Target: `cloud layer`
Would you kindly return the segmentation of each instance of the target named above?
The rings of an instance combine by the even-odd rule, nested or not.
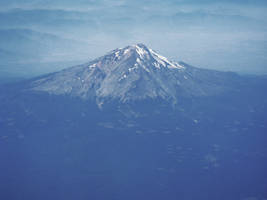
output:
[[[258,0],[254,1],[248,0],[238,0],[233,3],[229,0],[218,1],[204,0],[168,0],[164,1],[154,0],[137,1],[121,0],[79,1],[61,0],[28,0],[22,1],[11,0],[0,2],[0,25],[2,30],[0,35],[3,39],[7,30],[18,34],[17,39],[22,40],[19,31],[26,30],[41,33],[30,36],[35,38],[27,38],[29,43],[20,41],[20,49],[10,49],[12,42],[0,44],[0,56],[5,57],[13,51],[13,57],[20,58],[14,51],[22,51],[26,48],[28,52],[35,52],[35,48],[43,48],[47,50],[39,53],[40,60],[46,60],[50,62],[68,59],[75,60],[86,60],[99,56],[112,49],[134,43],[142,42],[173,60],[182,60],[196,66],[215,69],[254,73],[267,73],[267,28],[267,8],[266,1]],[[45,48],[38,41],[47,37],[54,36],[53,41],[57,44],[57,48]],[[65,48],[68,42],[72,49]],[[56,57],[50,55],[61,55]],[[31,47],[28,46],[34,41]]]

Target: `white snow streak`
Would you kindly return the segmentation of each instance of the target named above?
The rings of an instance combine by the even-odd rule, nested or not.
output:
[[[90,68],[95,68],[96,66],[96,62],[95,64],[88,66]]]
[[[144,59],[145,56],[148,57],[148,52],[142,48],[141,48],[137,45],[135,45],[136,49],[136,51],[139,55],[141,58],[142,59]]]
[[[154,59],[163,66],[165,67],[167,66],[169,68],[174,68],[178,69],[185,68],[177,63],[173,63],[168,60],[168,59],[163,56],[160,55],[151,49],[149,49],[150,52]],[[159,66],[154,63],[154,64],[157,68]]]
[[[123,54],[125,55],[126,54],[131,50],[127,48],[124,52]]]

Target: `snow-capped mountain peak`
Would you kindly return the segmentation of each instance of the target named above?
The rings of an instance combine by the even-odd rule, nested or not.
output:
[[[121,48],[111,51],[110,54],[112,54],[117,61],[124,59],[122,58],[127,58],[133,56],[137,59],[136,60],[137,64],[144,68],[145,70],[149,72],[149,71],[146,67],[141,65],[147,65],[148,61],[151,65],[152,63],[151,67],[161,68],[162,67],[173,68],[180,69],[184,69],[184,66],[183,66],[176,62],[172,62],[163,56],[157,53],[153,50],[140,43],[141,44],[137,44],[125,47],[126,48]]]
[[[195,75],[199,70],[181,63],[170,62],[168,59],[142,44],[137,44],[123,48],[119,48],[112,51],[103,56],[83,65],[72,67],[59,72],[42,77],[32,82],[31,87],[32,90],[46,92],[57,95],[67,95],[76,96],[85,99],[94,99],[100,106],[107,101],[116,100],[114,101],[125,102],[147,99],[162,99],[173,103],[177,103],[179,96],[189,95],[196,96],[205,95],[216,92],[221,88],[214,84],[213,86],[211,81],[200,80]]]

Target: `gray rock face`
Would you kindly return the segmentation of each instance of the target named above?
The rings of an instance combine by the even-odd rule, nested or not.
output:
[[[124,103],[137,100],[150,99],[154,99],[159,98],[176,104],[180,96],[207,96],[221,93],[229,88],[226,81],[229,73],[198,69],[182,63],[171,62],[151,49],[142,44],[138,44],[122,48],[116,49],[103,56],[85,64],[66,69],[62,71],[45,76],[36,80],[31,83],[31,89],[35,91],[47,92],[51,94],[60,95],[69,95],[86,99],[93,99],[100,105],[109,100],[115,100]]]

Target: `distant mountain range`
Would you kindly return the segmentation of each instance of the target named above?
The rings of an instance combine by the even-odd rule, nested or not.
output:
[[[1,65],[6,64],[14,64],[40,62],[49,62],[62,61],[62,57],[66,60],[74,60],[71,58],[72,52],[74,49],[81,57],[85,58],[83,52],[89,48],[87,44],[77,41],[57,36],[52,34],[39,32],[29,29],[0,29],[0,57],[2,62]]]
[[[62,69],[88,60],[90,56],[86,53],[91,46],[87,43],[65,38],[61,36],[58,36],[53,34],[40,32],[29,29],[20,29],[0,29],[0,82],[6,82],[9,77],[18,79],[22,79],[36,76],[42,74],[57,71]],[[77,52],[74,57],[73,52]]]

